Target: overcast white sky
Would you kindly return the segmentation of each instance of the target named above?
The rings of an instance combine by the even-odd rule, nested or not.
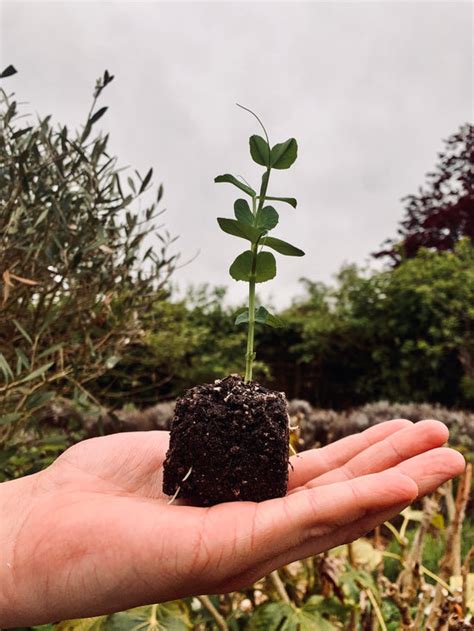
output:
[[[182,287],[189,283],[229,284],[232,301],[242,299],[247,289],[227,276],[228,266],[245,245],[219,231],[215,216],[232,216],[233,186],[213,183],[214,175],[225,172],[241,174],[257,185],[261,172],[248,155],[248,135],[260,132],[253,119],[233,105],[237,100],[261,114],[274,143],[294,135],[299,143],[299,158],[292,170],[275,172],[270,192],[298,197],[298,210],[281,206],[281,224],[274,232],[306,250],[304,259],[278,257],[278,278],[262,286],[261,295],[271,295],[278,305],[286,305],[299,290],[299,276],[328,281],[344,262],[364,263],[385,238],[393,236],[402,213],[401,196],[416,191],[442,146],[441,141],[472,117],[472,4],[468,2],[259,2],[18,2],[0,2],[1,68],[12,62],[20,73],[8,80],[8,87],[35,112],[54,115],[57,120],[74,126],[83,121],[95,80],[106,68],[117,77],[104,93],[100,103],[111,108],[100,124],[112,135],[110,147],[124,163],[143,171],[153,165],[157,182],[164,182],[167,229],[181,236],[178,243],[185,259],[200,250],[198,258],[175,275]]]

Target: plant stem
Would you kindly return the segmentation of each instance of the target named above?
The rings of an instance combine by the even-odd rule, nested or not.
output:
[[[271,169],[272,168],[267,168],[267,169],[262,178],[261,188],[260,190],[259,197],[259,201],[257,213],[261,210],[264,204],[268,186]]]
[[[229,631],[229,628],[224,618],[220,613],[214,606],[208,596],[197,596],[200,601],[209,612],[215,620],[218,627],[221,631]]]
[[[278,570],[274,570],[269,576],[279,596],[281,601],[289,605],[293,605],[292,604],[283,582],[279,575]]]
[[[249,295],[248,308],[249,312],[248,331],[246,357],[246,366],[244,382],[248,383],[252,380],[253,364],[255,357],[254,347],[255,325],[255,285],[256,269],[258,249],[258,242],[252,245],[252,261],[251,274],[249,284]],[[252,211],[255,218],[256,218],[264,203],[271,169],[268,168],[263,177],[260,191],[258,207],[255,196],[252,200]]]
[[[366,591],[368,597],[374,610],[379,624],[382,631],[388,631],[387,627],[385,624],[382,613],[374,595],[370,588],[367,588]]]
[[[252,379],[253,362],[255,358],[254,345],[255,321],[255,273],[256,265],[257,247],[255,244],[252,248],[252,270],[251,279],[249,282],[249,315],[248,330],[247,345],[246,360],[245,383],[249,383]]]

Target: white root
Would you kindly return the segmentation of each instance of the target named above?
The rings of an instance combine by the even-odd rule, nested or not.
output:
[[[288,422],[288,426],[290,431],[294,431],[297,430],[299,426],[298,425],[292,426],[291,423],[291,418],[289,414],[287,413]]]
[[[186,474],[182,480],[182,482],[186,481],[189,477],[192,471],[193,467],[191,466]]]
[[[174,494],[168,502],[167,504],[170,505],[176,500],[181,489],[181,486],[178,486]],[[185,482],[189,477],[191,475],[192,469],[194,467],[191,466],[183,478],[181,482]]]
[[[178,495],[181,489],[181,488],[179,485],[176,490],[176,491],[172,497],[168,502],[167,504],[170,505],[174,502]]]

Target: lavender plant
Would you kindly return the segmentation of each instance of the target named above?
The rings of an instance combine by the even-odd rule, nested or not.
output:
[[[225,233],[250,241],[250,248],[239,254],[229,268],[230,275],[234,280],[247,282],[249,287],[248,294],[248,307],[238,312],[236,316],[235,325],[248,324],[246,356],[245,383],[251,382],[255,353],[254,348],[255,324],[259,323],[274,327],[282,326],[283,322],[262,305],[256,306],[256,284],[272,280],[276,275],[276,258],[267,248],[286,256],[304,256],[304,251],[287,242],[267,235],[278,225],[279,215],[274,207],[265,203],[269,201],[281,202],[296,208],[298,201],[294,198],[269,196],[268,191],[271,169],[281,170],[290,168],[297,158],[297,142],[293,137],[271,147],[267,132],[260,118],[248,108],[238,105],[256,118],[262,128],[265,138],[258,135],[252,135],[249,140],[250,152],[253,161],[265,168],[258,193],[249,184],[230,174],[219,175],[214,179],[216,183],[231,183],[250,197],[250,204],[246,199],[238,198],[234,204],[235,219],[218,217],[217,221],[220,227]]]

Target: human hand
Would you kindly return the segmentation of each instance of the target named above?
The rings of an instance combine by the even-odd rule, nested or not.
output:
[[[288,496],[260,503],[234,502],[203,508],[168,503],[169,498],[162,494],[162,467],[168,444],[168,433],[156,431],[119,434],[86,440],[68,449],[49,468],[37,474],[0,485],[2,516],[0,523],[0,627],[35,625],[62,619],[91,616],[196,594],[228,592],[248,585],[278,567],[356,539],[399,512],[416,498],[432,491],[448,479],[463,472],[465,462],[460,453],[441,447],[449,435],[445,426],[437,421],[422,421],[415,425],[403,419],[381,424],[320,449],[309,450],[292,459]]]

